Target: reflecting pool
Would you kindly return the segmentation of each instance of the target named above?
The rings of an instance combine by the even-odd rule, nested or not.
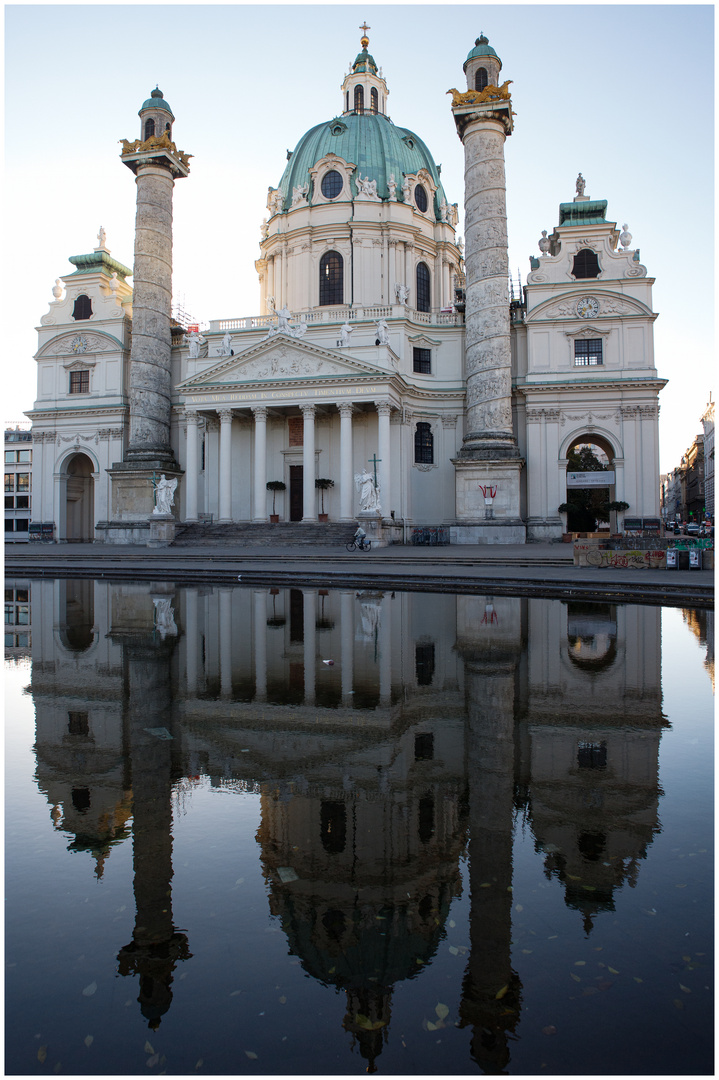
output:
[[[713,612],[488,596],[115,583],[105,580],[6,581],[6,1072],[18,1074],[478,1074],[709,1074],[713,1072]]]

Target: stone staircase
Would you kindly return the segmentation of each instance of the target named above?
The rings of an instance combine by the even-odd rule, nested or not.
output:
[[[352,539],[357,527],[357,522],[328,522],[318,523],[284,522],[277,523],[261,522],[257,523],[240,523],[218,524],[196,523],[181,525],[177,528],[175,539],[170,547],[197,546],[269,547],[300,546],[343,546]]]

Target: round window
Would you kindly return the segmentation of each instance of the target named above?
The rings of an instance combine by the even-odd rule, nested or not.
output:
[[[428,201],[427,194],[423,186],[417,185],[414,190],[415,201],[418,208],[423,213],[427,211],[428,205]]]
[[[343,187],[343,179],[340,173],[336,169],[326,173],[323,177],[321,183],[321,190],[324,197],[328,199],[334,199],[339,195]]]

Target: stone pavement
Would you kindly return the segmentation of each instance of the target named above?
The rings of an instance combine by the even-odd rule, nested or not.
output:
[[[486,545],[455,545],[443,547],[388,546],[367,552],[347,552],[343,546],[292,547],[240,546],[215,547],[147,548],[95,544],[5,545],[6,576],[101,576],[115,579],[146,580],[169,579],[179,583],[234,584],[257,584],[446,591],[583,598],[617,602],[667,603],[676,606],[714,606],[714,572],[702,570],[630,569],[574,567],[572,544]]]

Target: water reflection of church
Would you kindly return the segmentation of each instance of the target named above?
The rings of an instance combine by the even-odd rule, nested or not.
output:
[[[138,978],[140,1008],[152,1028],[171,1007],[175,967],[191,957],[189,934],[175,927],[172,914],[172,796],[199,773],[228,790],[259,784],[262,814],[257,834],[272,913],[279,917],[290,948],[311,977],[346,994],[344,1025],[371,1069],[389,1035],[393,991],[430,965],[445,932],[450,902],[461,891],[460,858],[469,851],[470,939],[458,1024],[471,1028],[472,1055],[483,1070],[498,1071],[509,1063],[508,1042],[521,1014],[521,981],[512,961],[512,840],[517,810],[529,821],[549,879],[557,879],[588,934],[624,884],[633,885],[658,824],[658,751],[662,731],[659,610],[506,598],[295,589],[202,587],[33,581],[33,694],[37,719],[37,782],[49,801],[53,823],[93,859],[96,874],[132,825],[137,919],[129,943],[118,942],[118,971]]]

